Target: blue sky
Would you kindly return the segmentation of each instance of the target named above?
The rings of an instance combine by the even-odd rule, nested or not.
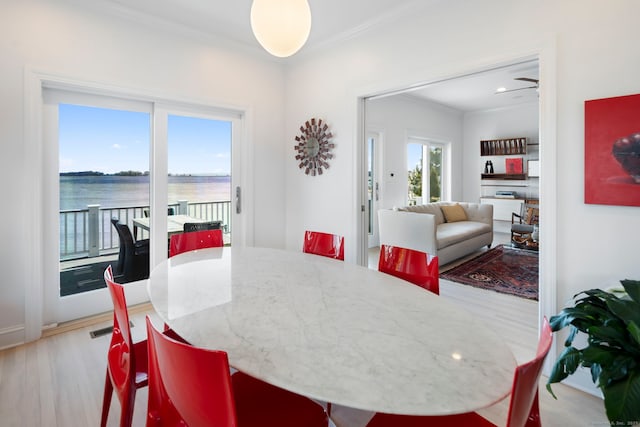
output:
[[[421,164],[423,144],[409,143],[407,146],[407,170],[410,171],[414,170],[417,164]]]
[[[60,172],[85,171],[89,170],[110,173],[130,170],[141,171],[149,171],[150,127],[150,117],[149,113],[116,110],[65,104],[59,104],[59,150]],[[169,141],[169,172],[173,174],[230,174],[231,146],[231,122],[170,115],[168,135]]]

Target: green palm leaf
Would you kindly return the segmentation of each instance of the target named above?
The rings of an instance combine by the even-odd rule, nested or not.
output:
[[[640,373],[634,372],[626,378],[602,389],[605,401],[605,406],[608,419],[615,425],[637,425],[632,423],[640,421],[640,405],[637,403],[640,402]]]
[[[621,283],[629,296],[632,300],[639,304],[640,304],[640,281],[634,280],[622,280]]]

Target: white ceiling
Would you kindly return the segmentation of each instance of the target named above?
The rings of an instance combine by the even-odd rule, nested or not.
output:
[[[411,91],[411,95],[427,99],[464,112],[475,111],[505,107],[507,106],[538,101],[538,92],[536,88],[531,89],[535,84],[530,82],[514,80],[519,77],[538,79],[539,73],[537,60],[512,65],[466,76],[426,85]],[[496,93],[497,89],[502,87],[510,92]]]
[[[249,23],[251,0],[83,0],[82,4],[86,6],[108,7],[130,15],[137,19],[160,25],[172,24],[213,37],[219,37],[259,49],[259,45],[252,33]],[[412,95],[423,97],[462,111],[473,111],[492,108],[497,108],[519,103],[537,101],[537,90],[530,89],[496,95],[495,91],[499,87],[510,89],[531,86],[526,82],[512,80],[517,77],[539,78],[536,61],[430,84],[422,88],[412,90]],[[309,0],[312,16],[312,27],[308,41],[303,50],[335,42],[358,33],[368,30],[410,14],[420,13],[420,9],[426,14],[432,0]]]
[[[86,0],[94,4],[108,4],[162,20],[183,25],[191,29],[213,36],[219,36],[257,47],[259,46],[251,31],[249,20],[252,0]],[[410,13],[415,9],[423,7],[431,1],[421,0],[309,0],[312,16],[312,26],[307,46],[314,46],[364,30],[382,22],[386,22],[399,16]]]

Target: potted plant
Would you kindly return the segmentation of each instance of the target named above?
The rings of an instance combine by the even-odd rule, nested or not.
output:
[[[638,425],[640,421],[640,281],[632,280],[621,280],[624,292],[593,289],[582,292],[574,296],[575,306],[565,308],[557,315],[550,318],[551,329],[555,332],[569,326],[569,334],[565,342],[565,348],[556,361],[547,383],[547,390],[556,398],[551,388],[551,384],[560,382],[576,371],[579,366],[589,368],[593,381],[602,391],[607,417],[613,425]],[[572,344],[578,332],[587,333],[588,345],[580,349],[575,348]]]

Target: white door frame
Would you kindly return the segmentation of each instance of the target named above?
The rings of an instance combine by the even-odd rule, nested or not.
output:
[[[216,102],[206,103],[175,98],[170,96],[160,97],[154,94],[123,88],[117,86],[86,81],[27,68],[25,72],[25,130],[25,157],[35,168],[25,178],[31,194],[23,211],[28,215],[28,223],[32,225],[24,234],[31,256],[29,264],[25,270],[25,304],[24,341],[28,342],[40,338],[43,329],[54,326],[59,314],[47,310],[44,288],[45,279],[51,270],[50,254],[58,251],[45,246],[45,232],[50,226],[47,216],[44,195],[48,188],[45,165],[47,161],[42,129],[43,125],[43,91],[45,87],[101,96],[129,99],[156,104],[174,105],[204,111],[216,111],[233,115],[233,168],[238,164],[238,173],[232,172],[233,192],[237,186],[246,187],[244,183],[252,181],[252,169],[250,164],[243,168],[239,166],[244,162],[250,162],[250,141],[246,138],[247,128],[250,124],[250,109],[245,107],[223,106]],[[251,194],[245,190],[242,214],[235,213],[235,200],[232,193],[232,204],[236,234],[233,238],[233,244],[241,246],[253,241],[253,228],[244,226],[253,223],[253,206],[250,200]],[[113,308],[106,289],[89,292],[84,298],[95,310],[108,311]],[[162,172],[161,160],[163,155],[166,173],[166,144],[157,144],[152,133],[150,168],[157,167]],[[139,286],[128,287],[127,298],[129,305],[148,301],[145,281],[141,281]],[[162,191],[160,185],[152,179],[151,203],[160,207],[159,194],[163,192],[166,200],[166,182]],[[156,230],[166,230],[166,216],[164,225],[152,223]],[[162,257],[155,257],[151,265],[156,265]],[[73,303],[78,297],[69,296],[68,302]],[[163,216],[153,216],[159,222]],[[167,239],[154,239],[159,241]]]
[[[382,161],[383,143],[383,133],[377,130],[369,129],[366,135],[366,155],[369,154],[368,146],[367,142],[372,138],[374,139],[373,166],[374,175],[373,176],[373,194],[371,208],[371,212],[369,212],[369,207],[367,202],[366,206],[367,214],[372,220],[372,233],[368,235],[368,248],[379,246],[378,225],[377,209],[382,202],[380,198],[382,191],[382,182],[383,182],[381,173],[383,165]]]
[[[539,119],[540,141],[545,141],[540,146],[541,174],[540,183],[541,214],[540,219],[541,240],[546,243],[540,248],[539,271],[539,326],[543,316],[550,317],[557,312],[557,243],[556,239],[557,221],[557,181],[556,86],[557,49],[555,39],[551,36],[527,52],[508,54],[501,60],[493,58],[491,63],[471,64],[462,64],[458,70],[451,71],[449,75],[436,80],[440,81],[450,79],[530,60],[537,59],[539,64],[540,87],[539,92]],[[366,169],[366,99],[375,96],[402,92],[397,85],[392,88],[382,86],[375,89],[370,88],[355,94],[357,132],[356,157],[356,181],[357,207],[364,206],[367,199],[365,173]],[[365,209],[358,209],[356,213],[357,235],[357,263],[367,266],[367,241]],[[406,88],[432,83],[428,81],[407,83]],[[553,361],[549,358],[545,363],[545,373],[550,372]],[[550,353],[557,354],[555,340]]]

